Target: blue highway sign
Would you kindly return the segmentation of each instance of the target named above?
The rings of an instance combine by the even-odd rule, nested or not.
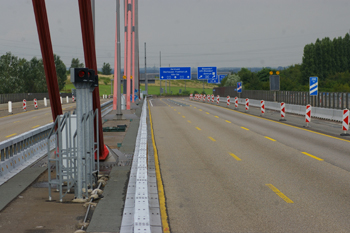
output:
[[[221,81],[228,75],[219,75],[219,83],[221,83]]]
[[[237,92],[240,93],[242,92],[242,82],[237,82]]]
[[[217,75],[215,78],[209,79],[207,81],[208,83],[215,84],[219,83],[219,78]]]
[[[190,80],[191,78],[191,67],[161,67],[160,70],[160,80]]]
[[[197,78],[198,80],[209,79],[215,79],[217,75],[217,67],[198,67],[197,70]]]
[[[310,77],[309,80],[309,84],[310,96],[317,96],[318,94],[318,77]]]

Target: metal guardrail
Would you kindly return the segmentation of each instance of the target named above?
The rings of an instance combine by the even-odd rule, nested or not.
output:
[[[339,109],[350,108],[350,93],[334,92],[319,92],[317,96],[310,96],[309,92],[291,91],[275,91],[253,90],[243,90],[240,96],[238,94],[235,90],[236,87],[218,87],[213,90],[214,96],[219,95],[223,97],[230,96],[232,97],[237,96],[241,98],[245,98],[261,100],[276,102],[285,102],[286,104],[301,105],[305,105],[310,104],[314,107],[327,108]]]
[[[125,205],[120,232],[123,233],[129,232],[140,233],[151,233],[150,214],[149,198],[148,185],[148,177],[147,154],[147,125],[146,121],[147,111],[147,104],[143,104],[139,128],[136,140],[135,150],[132,164],[127,192]],[[147,103],[147,97],[144,102]]]
[[[47,154],[47,138],[49,133],[53,126],[53,123],[49,123],[49,124],[42,126],[6,140],[1,142],[0,143],[0,185],[2,184],[22,170],[24,169],[39,159],[43,156]],[[112,109],[107,107],[113,102],[112,100],[102,104],[100,109],[107,108],[103,114],[107,114]],[[56,137],[50,137],[51,151],[56,143]]]
[[[47,153],[47,142],[46,140],[50,131],[52,127],[53,123],[50,123],[27,132],[4,141],[0,143],[0,154],[1,158],[0,165],[0,185],[39,159]],[[55,137],[51,137],[49,141],[53,142],[57,139]]]
[[[341,122],[343,121],[343,114],[342,110],[338,109],[334,109],[318,107],[312,107],[311,114],[312,117],[329,120]],[[300,115],[305,115],[306,111],[306,106],[293,104],[285,104],[285,112]],[[276,111],[280,111],[281,107],[279,102],[265,101],[265,109],[275,110]],[[253,99],[249,99],[249,105],[252,106],[256,107],[260,107],[260,100]],[[238,98],[238,103],[241,105],[245,105],[245,98]],[[227,101],[226,96],[224,97],[220,97],[220,102],[226,102]],[[231,104],[235,104],[233,102],[233,98],[231,96]],[[215,98],[214,102],[216,105],[216,100],[217,96],[213,97]]]

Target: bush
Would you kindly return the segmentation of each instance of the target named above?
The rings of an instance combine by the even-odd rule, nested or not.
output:
[[[198,94],[200,93],[198,91],[194,91],[193,94],[193,95]]]
[[[190,92],[186,90],[187,91],[183,91],[182,94],[183,95],[190,95]]]

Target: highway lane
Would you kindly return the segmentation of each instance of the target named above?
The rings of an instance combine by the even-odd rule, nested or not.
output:
[[[193,106],[180,107],[165,99],[154,100],[151,109],[156,141],[164,185],[170,224],[172,232],[347,232],[350,224],[348,220],[350,199],[349,175],[348,156],[349,141],[344,141],[297,128],[210,105],[180,100]]]
[[[40,108],[36,110],[32,110],[11,115],[0,117],[0,141],[3,141],[12,137],[19,135],[28,131],[47,124],[52,122],[51,107],[47,107],[45,108]],[[73,111],[76,107],[76,103],[70,103],[62,105],[63,112],[69,111]],[[103,103],[111,99],[101,99],[100,102]]]

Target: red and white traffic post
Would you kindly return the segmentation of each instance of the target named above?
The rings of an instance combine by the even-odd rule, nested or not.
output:
[[[306,127],[309,127],[309,123],[311,122],[311,105],[307,105],[306,108],[306,112],[305,117]]]
[[[73,94],[72,97],[72,102],[75,102],[75,98]]]
[[[281,114],[281,118],[280,121],[286,121],[285,116],[285,103],[283,102],[281,102],[281,106],[280,110]]]
[[[206,94],[204,94],[203,97],[203,102],[207,101],[206,100]]]
[[[230,96],[227,96],[227,106],[230,106]]]
[[[204,95],[200,94],[199,99],[201,101],[203,96]]]
[[[350,134],[347,133],[347,130],[349,130],[349,111],[348,109],[344,109],[343,112],[343,117],[342,126],[343,134],[342,132],[341,136],[350,136]]]
[[[212,93],[211,97],[212,99],[212,103],[214,103],[214,95]]]
[[[38,109],[38,106],[37,99],[32,100],[34,101],[34,108],[37,109]]]
[[[248,111],[249,109],[249,98],[246,98],[245,106],[245,110]]]
[[[261,105],[260,103],[261,111],[261,115],[264,116],[265,110],[265,101],[263,100],[261,100]]]
[[[189,99],[192,100],[193,98],[193,94],[191,92]]]
[[[237,110],[238,106],[238,97],[236,95],[235,100],[235,107]]]
[[[27,107],[26,103],[26,99],[23,99],[23,110],[26,111]]]
[[[220,100],[220,96],[218,94],[217,96],[217,105],[219,105]]]

